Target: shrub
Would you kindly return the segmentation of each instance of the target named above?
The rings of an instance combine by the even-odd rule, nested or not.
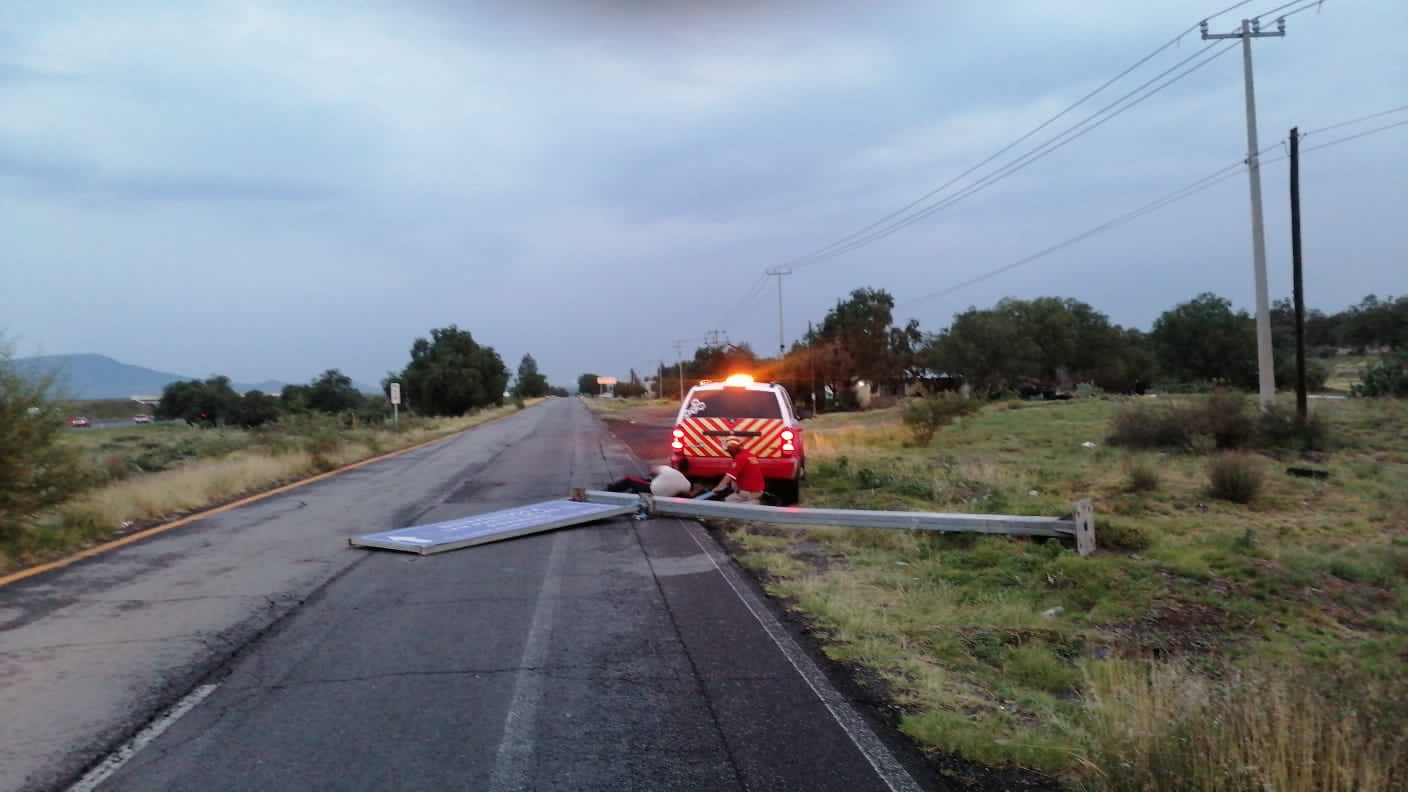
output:
[[[1136,448],[1176,448],[1198,452],[1211,449],[1232,450],[1246,447],[1256,438],[1256,418],[1248,409],[1246,397],[1239,392],[1220,390],[1206,398],[1172,403],[1139,403],[1121,410],[1113,418],[1109,442],[1114,445]]]
[[[1317,392],[1323,390],[1330,373],[1329,368],[1324,364],[1316,360],[1307,358],[1306,363],[1306,374],[1307,392]],[[1295,359],[1292,354],[1277,358],[1274,370],[1275,381],[1293,390],[1296,382],[1296,370]]]
[[[1207,473],[1210,483],[1210,495],[1215,498],[1243,504],[1251,502],[1260,491],[1263,481],[1263,473],[1260,463],[1250,455],[1234,453],[1227,453],[1216,456],[1208,466]]]
[[[1408,397],[1408,345],[1399,348],[1379,362],[1365,368],[1361,374],[1361,382],[1352,388],[1352,395],[1363,397]]]
[[[1204,433],[1211,435],[1216,442],[1216,447],[1221,450],[1227,450],[1241,448],[1249,444],[1255,436],[1256,430],[1255,418],[1247,411],[1247,400],[1244,394],[1235,391],[1217,390],[1206,400],[1201,416],[1195,414],[1194,420],[1201,418]]]
[[[1305,420],[1301,420],[1295,411],[1274,405],[1261,413],[1258,420],[1258,443],[1265,448],[1301,451],[1327,451],[1331,443],[1329,422],[1317,412],[1309,412]]]
[[[23,371],[11,362],[7,349],[0,348],[0,541],[9,541],[19,536],[34,513],[63,501],[82,485],[83,475],[75,450],[61,440],[66,428],[51,404],[52,377]]]
[[[1097,528],[1097,541],[1100,548],[1107,550],[1143,551],[1152,546],[1152,539],[1137,523],[1110,517],[1103,517]]]
[[[916,445],[928,446],[937,430],[949,424],[958,417],[975,413],[981,409],[982,401],[950,392],[946,392],[932,396],[909,399],[903,407],[902,418],[912,435]]]
[[[1131,492],[1145,492],[1157,490],[1160,484],[1160,477],[1157,469],[1148,460],[1137,460],[1130,463],[1127,469],[1126,489]]]

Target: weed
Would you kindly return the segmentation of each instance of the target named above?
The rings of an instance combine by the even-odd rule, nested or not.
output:
[[[1259,493],[1262,487],[1264,476],[1260,463],[1253,456],[1237,453],[1229,453],[1216,456],[1208,466],[1207,473],[1210,484],[1210,495],[1217,499],[1244,504],[1251,502]]]
[[[1133,461],[1128,465],[1126,475],[1126,489],[1131,492],[1151,492],[1157,490],[1160,484],[1160,478],[1157,468],[1147,460],[1138,459]]]

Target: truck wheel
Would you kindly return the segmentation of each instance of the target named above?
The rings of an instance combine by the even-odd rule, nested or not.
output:
[[[791,479],[787,480],[779,480],[774,483],[773,489],[777,502],[779,506],[790,506],[795,505],[799,502],[800,490],[800,482],[796,479]]]

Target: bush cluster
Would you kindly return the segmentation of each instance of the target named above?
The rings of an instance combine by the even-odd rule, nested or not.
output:
[[[1114,445],[1144,449],[1171,448],[1200,453],[1255,448],[1312,451],[1327,450],[1331,441],[1329,423],[1319,414],[1311,413],[1304,422],[1292,411],[1274,406],[1258,414],[1252,410],[1246,395],[1233,391],[1219,391],[1206,398],[1167,402],[1134,404],[1119,411],[1112,421],[1109,442]]]
[[[1353,395],[1364,397],[1408,397],[1408,346],[1403,346],[1379,362],[1365,368],[1361,375],[1361,383],[1355,385],[1352,391]]]
[[[936,395],[911,399],[905,403],[902,413],[902,419],[911,434],[916,445],[928,446],[937,430],[951,423],[959,417],[978,412],[982,406],[982,400],[966,397],[950,391]]]

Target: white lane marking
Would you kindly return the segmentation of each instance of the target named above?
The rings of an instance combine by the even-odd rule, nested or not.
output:
[[[69,788],[68,792],[91,792],[113,775],[139,752],[166,731],[181,718],[214,692],[219,687],[219,683],[200,685],[164,714],[144,728],[129,741],[86,774],[79,781]]]
[[[543,695],[543,676],[536,670],[545,664],[561,585],[560,570],[563,556],[564,532],[552,533],[552,545],[519,665],[501,739],[496,751],[495,762],[489,785],[490,790],[521,790],[530,788],[529,773],[534,750],[534,720]]]
[[[679,520],[693,540],[708,557],[721,576],[830,713],[834,719],[892,792],[918,792],[920,787],[884,745],[861,717],[830,684],[819,668],[777,621],[752,591],[735,583],[733,568],[719,562],[716,552],[699,539],[698,533],[702,528],[696,522]],[[709,537],[709,545],[715,544]]]

